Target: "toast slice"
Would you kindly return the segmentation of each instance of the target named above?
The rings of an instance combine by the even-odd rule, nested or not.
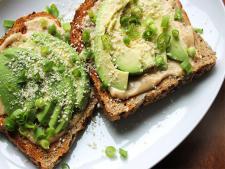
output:
[[[140,106],[149,104],[154,102],[164,97],[175,90],[175,89],[184,84],[191,81],[196,78],[204,74],[212,69],[216,62],[216,55],[215,53],[202,38],[201,36],[194,32],[194,38],[195,48],[198,50],[196,59],[194,61],[195,65],[196,65],[192,73],[187,76],[177,76],[179,77],[170,76],[161,81],[154,89],[148,91],[138,95],[125,100],[121,100],[116,98],[113,98],[107,90],[102,89],[102,84],[92,63],[89,73],[94,84],[95,91],[98,99],[102,106],[104,110],[105,115],[107,116],[109,120],[113,121],[118,120],[122,117],[127,117],[140,107]],[[84,45],[81,39],[82,31],[83,26],[84,28],[83,22],[87,13],[87,11],[91,9],[95,4],[95,0],[86,0],[80,7],[76,12],[72,24],[71,42],[78,52],[82,51]],[[191,25],[190,21],[179,0],[175,0],[176,6],[183,10],[182,12],[184,23],[188,25]]]
[[[18,134],[14,134],[10,133],[5,130],[3,125],[5,117],[0,115],[0,132],[2,133],[21,151],[36,165],[41,169],[49,169],[54,168],[56,164],[60,161],[63,156],[69,152],[70,148],[76,139],[80,131],[84,129],[88,121],[92,115],[96,104],[97,104],[97,100],[94,96],[92,92],[89,102],[85,110],[74,115],[69,125],[69,127],[65,134],[61,136],[61,138],[55,142],[51,144],[50,149],[46,150],[43,149],[39,146],[34,144],[30,141],[24,137]],[[26,33],[27,29],[25,25],[25,21],[29,21],[38,17],[46,17],[52,20],[60,27],[60,22],[56,18],[49,14],[44,12],[40,12],[38,13],[33,13],[27,16],[22,17],[17,20],[14,24],[12,28],[8,31],[2,39],[0,39],[0,47],[4,42],[10,35],[17,33],[22,33],[22,34]]]

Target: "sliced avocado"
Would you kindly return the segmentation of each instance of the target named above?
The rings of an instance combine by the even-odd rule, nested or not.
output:
[[[89,97],[88,97],[90,93],[90,86],[89,88],[90,83],[86,73],[84,69],[84,64],[79,57],[76,51],[69,45],[63,41],[48,34],[42,33],[35,33],[31,36],[31,40],[36,43],[34,44],[40,47],[43,46],[48,47],[49,51],[55,56],[61,58],[62,60],[66,60],[66,62],[79,69],[81,76],[78,78],[74,78],[74,83],[76,83],[75,91],[76,96],[73,97],[76,98],[75,102],[77,109],[78,107],[81,111],[86,105],[87,101]],[[64,85],[63,88],[65,88]],[[73,87],[72,85],[71,88]]]
[[[143,71],[143,67],[140,59],[136,53],[136,51],[134,50],[128,50],[127,52],[123,52],[123,54],[121,54],[118,56],[116,56],[116,65],[117,65],[119,70],[128,72],[132,74],[136,74],[144,72]],[[130,53],[127,53],[128,52]]]
[[[97,13],[96,26],[95,30],[96,35],[104,35],[105,33],[106,27],[107,27],[109,23],[117,12],[124,8],[128,3],[132,1],[133,0],[106,0],[102,2]],[[113,4],[115,5],[112,5]]]
[[[119,11],[125,7],[131,0],[122,0],[124,1],[118,0],[105,0],[107,1],[103,1],[97,13],[96,25],[94,42],[95,62],[98,74],[101,80],[105,86],[109,86],[117,88],[121,90],[125,90],[127,89],[129,72],[124,72],[117,69],[116,68],[112,62],[110,54],[106,51],[104,50],[101,38],[105,33],[107,26],[113,17],[115,13]],[[114,5],[111,4],[116,4]]]
[[[95,61],[95,62],[98,74],[100,78],[105,86],[109,86],[122,90],[126,90],[128,83],[128,78],[129,74],[130,73],[121,71],[115,68],[114,64],[112,63],[110,54],[103,49],[102,41],[100,36],[96,36],[94,40]]]
[[[169,58],[174,60],[182,62],[183,61],[188,59],[189,58],[187,53],[182,46],[180,42],[180,41],[173,39],[171,41],[171,45],[168,52],[170,53],[169,56]]]
[[[169,57],[171,59],[181,62],[181,66],[184,71],[189,74],[192,72],[192,66],[189,60],[189,57],[187,52],[183,47],[180,42],[180,41],[173,39],[171,41],[171,45],[168,52],[169,52],[168,58]]]
[[[15,94],[18,93],[19,89],[17,85],[17,83],[18,79],[15,77],[13,73],[6,65],[9,60],[4,54],[3,52],[2,54],[0,54],[0,92],[0,99],[2,102],[4,106],[5,110],[6,113],[10,113],[19,108],[18,99],[19,98],[15,97]],[[8,52],[4,53],[7,54],[7,53]]]
[[[138,47],[131,48],[125,47],[123,47],[122,51],[119,51],[119,56],[115,55],[116,61],[116,65],[117,65],[119,70],[128,72],[131,74],[136,74],[143,73],[143,71],[155,65],[154,58],[150,53],[139,50]]]

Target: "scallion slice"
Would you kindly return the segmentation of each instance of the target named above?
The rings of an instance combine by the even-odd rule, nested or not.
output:
[[[161,27],[166,30],[170,27],[169,26],[170,17],[166,15],[167,16],[163,16],[162,18]]]
[[[8,29],[12,27],[15,22],[16,21],[10,20],[4,20],[3,22],[3,26]]]
[[[192,58],[194,58],[196,54],[196,48],[192,47],[188,48],[187,51],[188,55]]]
[[[183,17],[182,10],[178,8],[177,8],[175,12],[174,19],[176,21],[181,21],[179,22],[183,21]]]
[[[194,28],[194,30],[196,33],[203,34],[204,31],[203,28]]]
[[[173,29],[175,30],[172,30],[172,34],[174,38],[174,39],[178,40],[179,38],[179,31],[177,29]]]
[[[122,148],[120,148],[119,151],[121,157],[125,159],[129,158],[128,157],[128,152]]]
[[[71,28],[71,26],[69,22],[65,23],[63,23],[62,26],[65,32],[70,32]]]
[[[116,148],[112,146],[107,146],[105,150],[105,152],[106,156],[110,158],[114,158],[116,155]]]

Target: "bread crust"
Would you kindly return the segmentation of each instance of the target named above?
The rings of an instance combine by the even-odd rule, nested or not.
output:
[[[70,124],[69,128],[61,138],[55,142],[51,144],[50,149],[46,151],[39,146],[34,144],[30,141],[24,137],[16,133],[10,133],[5,130],[3,125],[5,117],[0,115],[0,132],[2,133],[21,151],[36,165],[41,169],[51,169],[55,167],[57,163],[59,163],[62,157],[70,151],[70,147],[74,142],[78,135],[80,131],[84,129],[93,113],[93,111],[97,103],[97,100],[92,93],[92,96],[86,109],[82,112],[75,114]],[[47,17],[54,20],[60,27],[60,22],[53,16],[44,12],[37,13],[33,13],[29,15],[20,18],[15,22],[13,26],[5,35],[0,41],[0,46],[4,41],[4,40],[12,34],[21,32],[22,34],[26,33],[26,27],[24,23],[37,17]]]
[[[216,55],[204,40],[199,35],[195,33],[194,35],[195,39],[195,45],[198,50],[200,55],[200,59],[195,60],[196,68],[191,75],[178,77],[170,76],[162,81],[155,89],[146,92],[133,97],[126,100],[121,100],[113,98],[108,91],[104,90],[101,86],[101,82],[93,66],[90,66],[90,70],[89,73],[94,85],[96,95],[104,110],[105,115],[107,116],[109,120],[113,121],[118,120],[122,117],[126,118],[138,109],[140,106],[149,104],[154,102],[164,97],[175,90],[177,88],[181,86],[186,83],[190,82],[194,79],[204,74],[213,68],[216,62]],[[71,41],[79,53],[82,50],[83,46],[81,38],[82,18],[84,18],[87,11],[94,5],[90,6],[89,4],[93,4],[97,1],[91,0],[85,0],[81,7],[76,14],[72,23],[72,28],[73,28],[71,36]],[[176,0],[176,5],[182,9],[183,13],[184,23],[187,25],[191,25],[190,21],[179,0]],[[82,13],[82,15],[79,14]]]

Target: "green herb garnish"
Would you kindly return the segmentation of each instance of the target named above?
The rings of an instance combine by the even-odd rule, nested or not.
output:
[[[90,44],[90,31],[88,30],[84,30],[82,33],[82,40],[85,46],[89,46]]]
[[[194,58],[196,54],[196,48],[192,47],[188,48],[187,51],[188,55],[192,58]]]
[[[105,152],[106,156],[110,158],[114,158],[116,155],[116,148],[112,146],[107,146],[105,150]]]
[[[162,18],[161,27],[165,30],[167,30],[169,28],[169,24],[170,18],[169,16],[163,16]]]
[[[59,11],[55,4],[54,3],[52,4],[51,5],[46,7],[46,12],[56,17],[59,17]]]
[[[203,34],[204,31],[203,28],[194,28],[194,30],[196,33]]]
[[[62,26],[65,32],[70,32],[71,30],[71,26],[69,22],[65,23],[62,23]]]
[[[3,22],[3,26],[8,29],[10,28],[14,25],[15,21],[11,20],[4,20]]]
[[[61,169],[70,169],[69,165],[65,162],[64,161],[61,165]]]
[[[177,8],[175,12],[174,19],[176,21],[181,21],[179,22],[183,21],[183,17],[182,10],[178,8]]]
[[[173,29],[175,30],[172,30],[172,34],[174,39],[178,40],[179,38],[179,31],[177,29]]]
[[[125,150],[121,148],[120,147],[119,152],[121,157],[125,159],[129,158],[128,157],[128,152]]]

